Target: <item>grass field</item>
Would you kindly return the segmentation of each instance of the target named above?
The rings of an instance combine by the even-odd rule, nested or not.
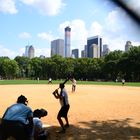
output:
[[[41,81],[33,80],[0,80],[0,85],[8,85],[23,84],[48,84],[48,80],[39,80]],[[93,85],[110,85],[119,86],[123,84],[120,82],[115,83],[117,82],[102,82],[88,81],[77,81],[77,84],[87,85],[85,84],[90,85],[90,84]],[[127,82],[126,81],[125,86],[135,86],[140,87],[140,82]],[[60,84],[58,83],[65,81],[63,80],[53,80],[53,82],[52,80],[53,84]],[[70,80],[68,83],[67,81],[67,84],[71,84]]]

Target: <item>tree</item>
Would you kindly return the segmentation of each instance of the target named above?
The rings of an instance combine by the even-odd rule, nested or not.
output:
[[[137,47],[129,48],[131,49],[127,52],[125,52],[119,62],[119,67],[122,74],[127,81],[140,81],[140,46],[138,47]]]
[[[37,78],[38,77],[42,79],[42,59],[40,58],[34,57],[36,58],[32,58],[30,62],[31,71],[30,69],[31,77],[33,78]]]
[[[111,52],[107,55],[105,56],[104,60],[104,64],[103,71],[105,74],[107,79],[110,80],[114,80],[118,77],[119,71],[118,67],[118,63],[123,54],[123,52],[119,50],[117,51]]]
[[[7,60],[11,60],[7,57],[0,57],[0,77],[5,77],[5,75],[3,67],[3,61],[7,59]]]
[[[20,78],[22,77],[23,78],[27,77],[26,78],[30,75],[30,64],[29,66],[30,59],[28,57],[20,56],[16,56],[18,57],[14,57],[16,58],[14,59],[17,63],[19,67],[19,74],[18,74]]]
[[[17,62],[15,60],[5,59],[2,64],[2,66],[4,73],[4,77],[8,79],[11,79],[16,78],[17,75],[19,71],[19,68]]]

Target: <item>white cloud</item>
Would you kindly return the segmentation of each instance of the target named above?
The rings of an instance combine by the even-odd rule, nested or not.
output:
[[[117,50],[122,50],[123,51],[124,50],[124,46],[125,46],[127,40],[124,38],[122,37],[124,36],[122,36],[115,38],[114,37],[112,38],[108,37],[110,36],[106,36],[104,37],[103,38],[103,44],[108,44],[109,45],[109,49],[112,51]]]
[[[30,5],[34,4],[36,0],[19,0],[22,2],[28,5]]]
[[[116,33],[114,32],[119,32],[120,31],[125,27],[124,22],[125,24],[124,19],[126,19],[126,15],[124,11],[123,12],[120,8],[116,8],[116,9],[110,12],[105,20],[106,26],[110,31]]]
[[[17,54],[13,51],[6,48],[2,45],[0,45],[0,51],[1,49],[0,54],[0,56],[8,56],[10,58],[14,58],[16,55]]]
[[[105,20],[102,32],[103,40],[103,45],[104,43],[104,42],[109,45],[110,50],[124,50],[124,47],[126,43],[128,40],[132,42],[134,40],[139,40],[138,35],[139,37],[139,29],[137,27],[127,14],[119,8],[117,8],[115,9],[109,13]]]
[[[63,0],[19,0],[22,2],[27,5],[29,5],[37,9],[37,11],[38,9],[40,13],[44,15],[53,16],[58,14],[64,5],[65,6],[64,2],[63,4]]]
[[[133,46],[140,46],[140,40],[139,42],[137,41],[133,41],[131,42]]]
[[[41,32],[43,33],[38,33],[37,37],[38,35],[38,38],[49,41],[49,42],[53,40],[54,38],[52,34],[51,33]]]
[[[35,48],[35,56],[39,57],[40,55],[44,55],[46,57],[50,57],[50,48]]]
[[[30,33],[26,32],[23,32],[19,34],[19,38],[23,39],[27,39],[31,38],[31,37]]]
[[[89,32],[90,37],[91,36],[102,35],[102,28],[103,28],[101,24],[100,24],[96,21],[94,21],[91,25]]]
[[[18,11],[16,8],[15,4],[15,0],[0,0],[0,12],[12,14],[16,14]]]

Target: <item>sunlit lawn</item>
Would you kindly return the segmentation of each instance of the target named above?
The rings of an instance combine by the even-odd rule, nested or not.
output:
[[[48,84],[48,80],[38,80],[40,81],[34,80],[0,80],[0,85],[10,85],[14,84],[12,85],[17,84]],[[123,84],[120,82],[102,82],[88,81],[77,81],[77,84],[86,84],[101,85],[112,85],[116,86],[116,85],[118,86]],[[140,82],[127,82],[126,81],[125,86],[140,86]],[[52,83],[54,84],[58,84],[64,81],[65,80],[53,80]],[[71,81],[68,81],[67,84],[71,84]]]

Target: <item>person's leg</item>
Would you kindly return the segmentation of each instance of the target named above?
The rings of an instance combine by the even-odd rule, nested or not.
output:
[[[66,122],[65,127],[69,127],[69,123],[68,118],[66,115],[65,120]]]
[[[62,120],[61,117],[58,116],[57,118],[59,123],[62,128],[63,129],[64,129],[64,125]]]
[[[69,125],[68,116],[67,116],[70,106],[68,104],[65,109],[65,118],[64,116],[66,123],[65,127],[69,127]]]
[[[60,132],[65,132],[64,124],[61,117],[63,116],[64,108],[63,106],[58,113],[57,118],[58,121],[62,129]]]
[[[74,92],[74,86],[72,84],[72,92]]]
[[[76,86],[74,86],[74,91],[75,93]]]
[[[18,122],[16,124],[15,122],[14,128],[13,126],[14,130],[13,135],[16,140],[30,140],[28,135],[26,129],[25,125],[22,124]]]
[[[3,121],[2,122],[0,125],[0,140],[7,140],[7,139],[9,136],[9,124],[7,122]]]

